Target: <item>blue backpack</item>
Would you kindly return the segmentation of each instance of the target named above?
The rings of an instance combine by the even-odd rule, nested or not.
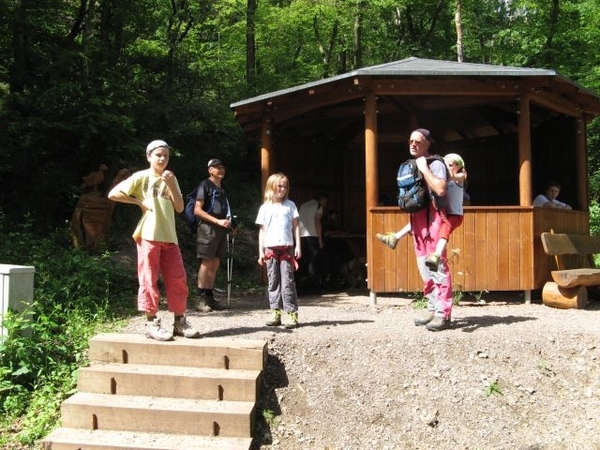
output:
[[[185,198],[185,205],[183,213],[183,217],[185,222],[189,228],[192,233],[196,233],[199,222],[198,217],[194,213],[195,206],[198,189],[201,188],[199,184],[195,189],[188,193]],[[206,212],[212,211],[216,194],[214,189],[210,201],[210,208]]]
[[[194,190],[188,193],[185,198],[185,207],[183,213],[183,217],[185,222],[188,226],[191,232],[195,233],[199,222],[198,217],[194,213],[196,198],[199,186],[197,186]]]
[[[398,192],[398,204],[401,209],[409,213],[413,213],[424,209],[429,206],[432,196],[422,174],[417,167],[415,159],[411,158],[403,163],[399,166],[397,178]],[[432,160],[439,160],[446,166],[443,158],[437,155],[427,157],[429,165]],[[440,208],[440,199],[436,198],[436,208]]]

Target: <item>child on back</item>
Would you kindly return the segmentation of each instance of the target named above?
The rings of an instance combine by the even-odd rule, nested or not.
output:
[[[299,226],[299,214],[295,203],[288,200],[289,190],[289,180],[283,173],[277,173],[270,176],[266,183],[264,194],[264,201],[259,210],[256,221],[259,226],[258,247],[258,262],[261,266],[266,265],[268,282],[268,295],[272,318],[265,325],[270,326],[280,326],[282,310],[287,314],[288,320],[284,328],[295,328],[298,324],[298,306],[297,295],[294,277],[294,272],[297,267],[297,261],[301,256],[301,246]]]
[[[437,271],[440,259],[451,233],[463,223],[463,209],[464,185],[467,175],[464,165],[464,161],[459,154],[451,153],[444,156],[444,160],[448,169],[450,176],[447,187],[446,198],[446,213],[447,221],[442,222],[436,246],[435,252],[427,257],[424,264],[432,271]]]
[[[170,148],[165,141],[156,140],[149,143],[146,149],[146,158],[150,165],[149,169],[138,171],[116,185],[108,194],[109,200],[137,205],[142,210],[142,216],[134,232],[133,237],[136,243],[138,256],[137,267],[139,284],[138,295],[138,309],[146,314],[146,336],[159,341],[173,340],[173,334],[189,338],[197,338],[201,334],[187,323],[185,316],[187,305],[188,289],[186,275],[176,233],[174,213],[183,211],[184,203],[177,179],[171,170],[166,170],[169,160]],[[174,324],[172,332],[161,327],[161,322],[157,315],[159,308],[160,293],[157,280],[161,274],[165,285],[168,308],[174,315]]]
[[[451,153],[443,157],[450,175],[447,187],[446,198],[446,216],[447,220],[443,222],[440,229],[438,242],[436,244],[435,252],[428,256],[425,261],[426,266],[433,271],[437,271],[440,259],[452,231],[462,224],[463,216],[463,207],[464,185],[467,175],[464,165],[464,161],[460,155]],[[376,238],[383,243],[392,249],[395,249],[398,241],[411,232],[411,223],[409,222],[399,232],[383,234],[377,233]]]

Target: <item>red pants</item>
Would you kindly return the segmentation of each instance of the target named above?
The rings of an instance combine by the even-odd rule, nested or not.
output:
[[[435,251],[444,223],[449,222],[444,213],[437,210],[432,206],[427,209],[411,214],[411,224],[415,251],[417,258],[417,265],[424,284],[423,294],[428,300],[428,310],[437,316],[450,319],[453,303],[451,275],[448,266],[445,248],[441,256],[438,270],[434,272],[429,269],[425,263],[427,256]]]
[[[463,220],[463,215],[447,215],[445,220],[442,221],[439,232],[438,238],[448,240],[451,233],[462,224]]]
[[[162,274],[166,295],[168,310],[176,315],[182,315],[186,312],[188,293],[187,278],[179,246],[173,243],[169,243],[141,240],[137,241],[139,287],[138,292],[138,310],[143,311],[150,315],[155,315],[159,308],[160,292],[158,285],[158,277]]]

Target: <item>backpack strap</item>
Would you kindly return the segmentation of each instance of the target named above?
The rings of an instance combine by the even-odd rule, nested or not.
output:
[[[450,180],[450,173],[442,156],[437,154],[433,154],[426,157],[429,166],[435,160],[442,162],[446,175],[446,181],[449,182]],[[435,209],[446,209],[447,202],[445,198],[438,196],[430,190],[432,202]]]

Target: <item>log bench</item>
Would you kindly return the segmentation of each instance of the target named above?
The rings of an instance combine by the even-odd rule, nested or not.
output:
[[[545,305],[560,308],[575,308],[580,309],[585,308],[588,300],[587,287],[600,285],[600,269],[594,267],[593,254],[600,254],[600,236],[593,236],[577,234],[553,233],[544,232],[541,236],[543,247],[547,254],[555,257],[557,269],[550,272],[554,282],[547,282],[544,286],[542,293],[542,300]]]

